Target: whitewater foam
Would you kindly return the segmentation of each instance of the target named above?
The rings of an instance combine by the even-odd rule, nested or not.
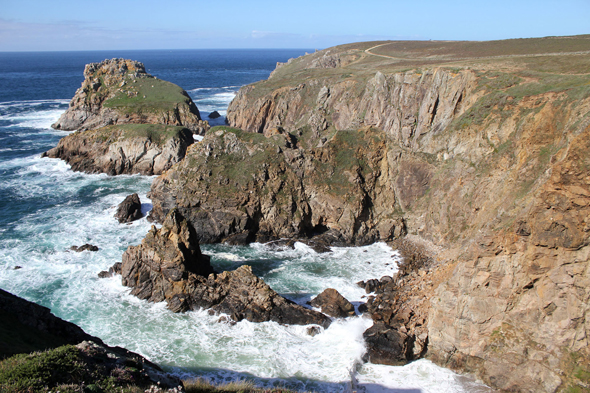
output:
[[[12,123],[7,127],[12,127],[31,128],[45,130],[51,130],[51,124],[55,123],[63,112],[67,109],[68,101],[64,100],[41,100],[39,101],[26,101],[3,103],[0,104],[0,119]]]

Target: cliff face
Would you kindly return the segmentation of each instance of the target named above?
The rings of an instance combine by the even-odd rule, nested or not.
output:
[[[157,124],[183,126],[198,134],[203,134],[208,127],[207,122],[201,120],[199,111],[186,92],[172,83],[160,80],[146,73],[144,65],[136,61],[121,59],[112,59],[97,63],[87,64],[84,71],[85,79],[70,102],[69,108],[52,127],[64,130],[83,130],[94,129],[114,124]]]
[[[154,207],[150,214],[152,219],[160,221],[172,207],[177,207],[194,227],[202,242],[218,242],[226,240],[233,242],[267,241],[272,239],[308,237],[315,235],[331,236],[335,242],[346,244],[362,244],[382,240],[390,240],[403,234],[405,229],[394,204],[389,204],[392,189],[388,179],[389,173],[381,170],[387,167],[386,144],[382,135],[372,129],[350,132],[336,132],[318,148],[303,149],[298,147],[298,137],[275,130],[276,134],[268,137],[222,127],[213,129],[202,141],[189,149],[185,158],[181,163],[154,181],[150,194]]]
[[[86,65],[84,72],[85,79],[72,100],[69,108],[52,127],[60,129],[77,131],[60,140],[59,145],[42,155],[47,157],[60,158],[68,162],[73,170],[91,173],[106,173],[111,175],[139,173],[147,175],[160,174],[184,157],[187,147],[194,142],[192,133],[203,134],[209,129],[208,123],[200,119],[199,111],[185,91],[170,82],[162,81],[146,73],[143,64],[132,60],[114,59],[96,63]]]
[[[549,391],[587,387],[590,322],[587,318],[590,298],[589,264],[590,146],[590,94],[586,52],[542,54],[545,46],[555,52],[555,38],[526,43],[527,52],[521,56],[518,41],[488,43],[412,43],[356,44],[319,52],[279,66],[270,79],[243,88],[231,104],[227,116],[230,126],[246,130],[218,129],[206,135],[204,142],[189,150],[186,160],[155,181],[151,192],[157,220],[176,205],[206,241],[220,241],[234,234],[244,234],[244,240],[312,235],[324,231],[332,240],[350,244],[393,239],[408,234],[432,251],[429,265],[401,276],[379,294],[373,318],[421,345],[412,356],[426,356],[451,367],[474,374],[495,388],[519,391]],[[566,37],[559,40],[559,51],[566,52],[568,47],[590,49],[587,38]],[[540,53],[530,55],[532,46]]]
[[[467,100],[476,98],[470,93],[475,88],[475,72],[463,70],[455,72],[439,68],[386,75],[379,71],[362,79],[325,77],[307,79],[294,86],[280,87],[259,97],[258,90],[266,90],[265,84],[253,85],[241,89],[229,106],[227,119],[230,126],[253,132],[266,133],[273,128],[282,127],[290,133],[307,125],[318,136],[331,127],[337,130],[353,130],[365,127],[377,127],[388,136],[389,140],[401,146],[424,151],[436,150],[436,144],[429,147],[432,137],[449,125],[453,118],[462,113],[462,109],[469,106]]]
[[[78,131],[63,138],[59,141],[58,146],[44,153],[43,157],[60,158],[71,164],[72,170],[90,173],[106,173],[110,175],[129,174],[138,174],[149,175],[160,174],[182,159],[189,145],[193,143],[192,132],[186,128],[173,126],[124,124],[126,125],[108,126],[96,130]]]

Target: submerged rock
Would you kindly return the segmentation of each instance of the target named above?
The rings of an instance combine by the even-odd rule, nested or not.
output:
[[[99,251],[99,248],[97,246],[89,244],[85,244],[83,245],[78,247],[74,245],[69,249],[76,252],[89,251],[94,252]]]
[[[141,208],[141,204],[140,199],[137,193],[127,196],[118,206],[115,216],[118,219],[119,223],[126,223],[134,221],[142,217]]]
[[[216,275],[210,264],[209,257],[201,253],[196,233],[176,208],[169,212],[161,229],[152,228],[139,246],[131,246],[123,255],[122,269],[123,285],[133,287],[132,293],[140,298],[155,302],[166,301],[170,310],[180,312],[202,308],[209,308],[215,313],[224,313],[230,315],[232,319],[238,321],[245,319],[255,322],[272,321],[288,324],[315,324],[328,327],[331,319],[322,314],[306,308],[284,298],[271,289],[264,281],[254,275],[250,266],[244,265],[233,271],[226,271]]]

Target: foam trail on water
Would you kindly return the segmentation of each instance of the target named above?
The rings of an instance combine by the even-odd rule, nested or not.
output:
[[[0,120],[9,121],[11,124],[7,127],[19,127],[34,128],[44,130],[51,129],[51,124],[58,120],[60,116],[67,108],[68,100],[41,100],[39,101],[27,101],[4,103],[0,103]]]

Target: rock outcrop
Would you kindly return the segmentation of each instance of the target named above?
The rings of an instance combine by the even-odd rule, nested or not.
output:
[[[328,327],[331,320],[324,315],[298,305],[280,296],[265,283],[253,274],[251,268],[245,265],[233,271],[216,274],[210,264],[209,257],[201,254],[196,232],[176,208],[169,212],[160,229],[152,228],[139,246],[131,246],[123,255],[122,269],[123,285],[133,287],[132,293],[140,298],[155,302],[166,301],[172,311],[179,312],[208,307],[212,312],[227,314],[236,321],[245,319],[255,322],[272,321],[289,324],[315,324]]]
[[[87,65],[84,71],[85,80],[71,101],[69,108],[52,127],[63,130],[77,131],[61,139],[57,147],[43,153],[43,157],[60,158],[68,162],[73,170],[91,173],[154,175],[161,173],[183,158],[189,145],[194,142],[193,134],[204,134],[209,128],[209,124],[201,119],[198,109],[185,91],[172,83],[160,80],[146,73],[143,64],[131,60],[113,59]]]
[[[300,147],[307,139],[277,130],[267,137],[226,127],[216,127],[211,130],[199,144],[189,150],[184,160],[153,183],[149,196],[154,205],[149,217],[161,222],[169,210],[176,207],[195,229],[203,242],[219,242],[239,236],[246,242],[321,235],[315,244],[364,244],[395,239],[405,233],[404,221],[398,216],[399,207],[390,202],[393,186],[388,182],[389,172],[382,169],[387,167],[386,141],[380,133],[373,129],[337,132],[320,147],[305,149]]]
[[[121,223],[126,223],[134,221],[142,217],[141,208],[141,204],[140,199],[137,193],[135,193],[128,196],[118,205],[117,210],[115,214],[115,218]]]
[[[140,62],[124,59],[111,59],[96,63],[87,64],[84,70],[85,79],[73,98],[68,109],[52,127],[63,130],[84,130],[101,128],[109,125],[133,123],[138,124],[160,124],[186,127],[195,133],[204,134],[208,127],[207,122],[201,120],[200,114],[196,106],[185,91],[172,83],[160,80],[146,73],[144,65]]]
[[[176,206],[206,242],[217,242],[237,235],[248,241],[285,237],[296,238],[329,233],[332,241],[352,245],[407,236],[413,242],[433,250],[421,268],[402,270],[398,276],[374,286],[374,305],[367,305],[378,326],[365,335],[385,350],[369,356],[384,362],[427,356],[439,363],[475,375],[493,387],[506,390],[547,391],[588,386],[590,362],[588,309],[590,302],[589,262],[590,150],[590,95],[586,53],[564,54],[563,61],[530,52],[576,44],[588,47],[588,40],[565,37],[532,40],[521,57],[512,42],[480,43],[468,47],[463,43],[362,43],[318,52],[279,66],[270,79],[242,88],[227,111],[228,127],[214,129],[181,163],[155,181],[150,194],[154,204],[153,218],[160,220]],[[507,60],[497,56],[504,46],[511,57]]]
[[[126,124],[122,125],[110,126],[94,130],[77,131],[61,139],[56,147],[43,154],[43,157],[64,159],[71,166],[72,170],[90,173],[105,173],[110,175],[129,174],[137,174],[148,175],[161,174],[184,157],[188,148],[194,141],[191,131],[183,127],[169,126],[154,124]]]
[[[85,371],[76,376],[76,380],[68,380],[68,374],[74,370],[68,369],[56,370],[58,375],[50,378],[53,383],[71,383],[91,385],[98,380],[113,378],[119,386],[127,387],[128,383],[146,388],[157,386],[164,388],[175,388],[180,385],[182,391],[182,383],[178,378],[163,372],[160,367],[137,354],[123,348],[106,346],[99,338],[87,334],[80,327],[54,316],[48,308],[33,303],[0,289],[0,328],[3,338],[0,344],[0,359],[17,354],[35,352],[28,357],[34,362],[35,357],[43,357],[45,354],[37,351],[55,350],[53,357],[60,358],[60,354],[67,354],[76,358],[76,366]],[[6,380],[7,368],[4,369],[5,373],[4,386],[13,388],[27,378],[38,377],[43,374],[39,371],[36,376],[26,374],[26,367],[21,367],[15,375],[15,381]],[[46,359],[47,363],[39,361],[36,367],[50,367],[51,359]],[[25,386],[29,389],[47,390],[40,386]],[[6,367],[13,367],[18,361],[6,363]],[[44,377],[34,383],[44,383]],[[121,380],[125,376],[129,377]]]
[[[320,308],[322,313],[338,318],[342,318],[356,315],[355,310],[353,305],[336,290],[332,288],[328,288],[311,300],[310,304],[314,307]]]

